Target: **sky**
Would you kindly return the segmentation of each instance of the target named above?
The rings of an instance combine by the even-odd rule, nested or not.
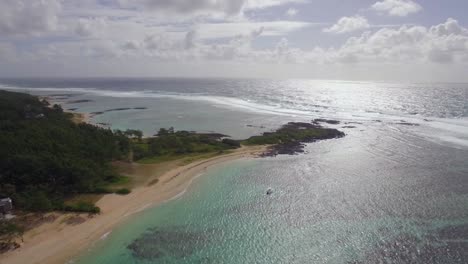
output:
[[[322,79],[468,82],[468,1],[462,0],[201,0],[0,0],[0,77],[220,77],[261,78],[303,78]]]

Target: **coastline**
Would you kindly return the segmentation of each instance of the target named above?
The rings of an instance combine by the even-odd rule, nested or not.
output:
[[[53,213],[43,217],[46,222],[25,232],[23,236],[24,240],[20,248],[0,255],[0,263],[10,264],[35,263],[67,263],[82,254],[88,248],[101,239],[105,238],[116,226],[128,219],[128,217],[151,207],[181,196],[196,177],[206,171],[209,167],[238,159],[271,156],[275,156],[279,154],[290,154],[302,152],[303,142],[314,142],[318,140],[341,137],[345,134],[335,129],[322,128],[317,122],[313,123],[290,122],[273,132],[247,139],[241,147],[225,153],[221,152],[213,152],[214,156],[205,156],[200,159],[184,159],[174,160],[168,163],[149,164],[127,163],[123,165],[127,171],[128,176],[138,179],[144,185],[136,185],[128,195],[106,194],[96,200],[95,205],[100,208],[100,215],[88,215],[80,213]],[[93,115],[88,113],[68,112],[70,118],[75,124],[84,123],[89,123]],[[283,142],[283,138],[290,139]]]
[[[256,158],[266,151],[267,146],[258,146],[248,147],[244,146],[230,153],[198,161],[169,170],[160,176],[157,184],[134,188],[130,194],[124,196],[113,194],[104,195],[96,204],[101,208],[101,213],[77,225],[67,225],[62,217],[57,218],[53,222],[44,224],[37,228],[31,229],[24,234],[25,241],[19,249],[0,255],[0,262],[7,264],[40,263],[46,263],[53,264],[66,263],[86,250],[90,246],[110,232],[130,216],[152,206],[158,205],[176,197],[185,191],[196,177],[210,167],[223,163],[243,158]]]

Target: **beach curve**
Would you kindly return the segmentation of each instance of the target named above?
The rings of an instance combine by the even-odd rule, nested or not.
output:
[[[207,168],[223,163],[243,158],[252,158],[257,157],[266,151],[267,146],[243,146],[233,152],[198,161],[172,169],[160,176],[158,184],[134,188],[131,193],[125,196],[110,194],[104,196],[95,204],[101,208],[101,213],[78,225],[65,225],[60,217],[50,223],[46,223],[37,228],[27,231],[24,235],[24,242],[19,249],[0,255],[0,263],[5,264],[43,263],[58,264],[66,263],[83,252],[106,235],[130,216],[142,211],[152,206],[158,205],[183,194],[197,176],[205,172]]]

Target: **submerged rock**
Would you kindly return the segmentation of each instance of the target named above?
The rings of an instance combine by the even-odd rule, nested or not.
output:
[[[69,104],[77,104],[82,103],[93,102],[93,100],[87,99],[82,99],[78,100],[74,100],[66,102]]]
[[[333,120],[320,118],[318,119],[311,120],[313,121],[311,122],[315,124],[322,123],[332,124],[335,125],[340,124],[340,121],[336,120]]]
[[[102,111],[98,111],[90,113],[90,114],[94,116],[96,115],[100,115],[109,112],[119,111],[136,110],[144,110],[148,108],[146,107],[135,107],[131,108],[129,107],[126,107],[122,108],[115,108]]]
[[[403,122],[398,122],[394,124],[400,125],[411,126],[420,126],[419,124],[406,122],[407,121],[401,121]]]
[[[205,243],[207,243],[212,235],[211,231],[200,232],[184,230],[180,228],[171,228],[163,230],[157,228],[153,228],[142,234],[139,238],[135,240],[129,245],[127,247],[135,258],[152,261],[168,257],[182,259],[188,257],[198,250]]]

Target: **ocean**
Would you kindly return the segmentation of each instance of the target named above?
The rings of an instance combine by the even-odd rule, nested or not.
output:
[[[310,121],[317,118],[339,120],[340,124],[328,126],[344,131],[346,137],[309,144],[301,155],[239,160],[216,166],[197,178],[186,192],[172,200],[134,215],[72,262],[80,264],[119,263],[353,263],[468,263],[468,83],[404,83],[307,80],[207,79],[158,79],[96,78],[89,79],[0,79],[0,88],[51,97],[70,111],[97,113],[90,122],[115,129],[140,128],[149,137],[162,127],[173,127],[177,130],[210,131],[223,133],[238,139],[275,129],[288,121]],[[274,190],[272,195],[264,195],[268,187]]]

